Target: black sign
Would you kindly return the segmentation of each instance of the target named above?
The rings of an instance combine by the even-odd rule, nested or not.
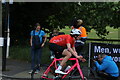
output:
[[[115,61],[120,69],[120,45],[115,44],[117,45],[113,44],[109,44],[101,43],[91,43],[91,51],[90,49],[91,53],[90,51],[91,55],[90,53],[91,57],[90,55],[91,58],[96,58],[98,54],[103,54],[101,53],[108,55],[112,57],[113,61]],[[90,62],[91,65],[90,66],[92,67],[92,62]]]
[[[98,54],[103,53],[111,56],[116,63],[120,63],[120,45],[111,44],[97,43],[91,43],[91,56],[92,58],[96,58]]]

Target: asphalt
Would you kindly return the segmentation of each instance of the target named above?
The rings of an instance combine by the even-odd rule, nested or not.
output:
[[[27,80],[25,79],[30,80],[31,76],[28,72],[30,71],[30,66],[31,66],[30,62],[21,61],[12,59],[7,59],[6,62],[6,71],[3,71],[2,74],[3,79],[1,80],[19,80],[17,79],[23,80]],[[41,77],[48,66],[49,65],[44,64],[46,65],[41,65],[39,74],[35,74],[34,77],[35,79],[39,79],[40,80],[41,78]],[[88,71],[83,71],[86,72]]]
[[[30,65],[32,65],[28,62],[15,60],[11,59],[7,59],[6,64],[6,71],[3,71],[2,74],[3,80],[11,79],[9,80],[16,79],[30,79],[31,77],[32,76],[28,73],[30,70]],[[36,78],[40,78],[44,71],[45,71],[46,67],[40,67],[40,71],[39,74],[35,74],[34,77]]]
[[[20,61],[12,59],[7,59],[6,66],[6,71],[3,71],[2,74],[2,80],[31,80],[31,76],[28,72],[30,71],[30,64],[31,66],[30,62],[22,61]],[[40,70],[40,72],[39,73],[34,75],[34,78],[38,80],[41,80],[41,77],[46,69],[48,65],[44,64],[46,65],[41,65]],[[85,77],[88,73],[88,69],[85,67],[82,69],[83,73],[84,75],[85,73]],[[90,80],[99,80],[97,79],[87,79]]]

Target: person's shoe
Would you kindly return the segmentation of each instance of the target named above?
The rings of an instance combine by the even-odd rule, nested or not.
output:
[[[55,70],[55,73],[62,74],[68,74],[59,70]]]
[[[38,74],[39,72],[39,70],[37,70],[36,69],[35,74]]]
[[[31,74],[33,70],[29,71],[31,72],[27,72],[30,74]]]

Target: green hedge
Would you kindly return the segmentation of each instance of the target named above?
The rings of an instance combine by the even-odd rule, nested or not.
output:
[[[10,58],[19,60],[24,61],[26,61],[31,62],[31,58],[30,53],[31,55],[30,51],[31,53],[30,46],[23,46],[19,45],[17,46],[11,46],[10,49]],[[50,63],[50,52],[48,48],[48,44],[47,42],[43,49],[42,54],[42,58],[41,56],[42,60],[42,64]]]

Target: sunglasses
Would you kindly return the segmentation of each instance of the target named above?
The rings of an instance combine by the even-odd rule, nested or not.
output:
[[[77,35],[77,37],[81,35],[77,34],[75,34],[76,37]]]

